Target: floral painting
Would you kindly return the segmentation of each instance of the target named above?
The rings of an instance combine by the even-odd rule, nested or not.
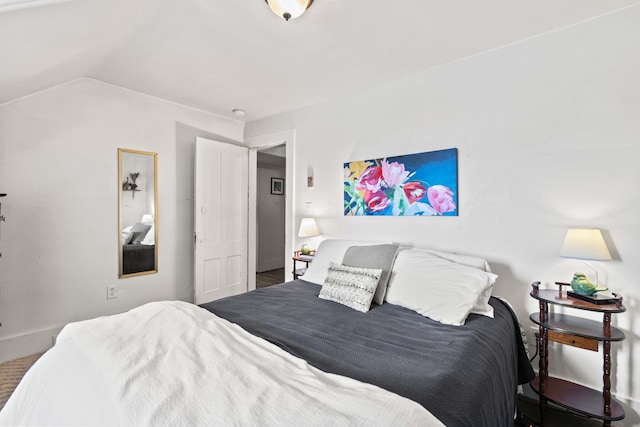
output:
[[[344,163],[344,216],[382,215],[387,216],[457,216],[457,148],[371,160]]]

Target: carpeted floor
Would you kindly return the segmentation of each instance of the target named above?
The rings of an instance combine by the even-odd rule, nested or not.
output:
[[[0,410],[4,405],[26,372],[39,358],[44,353],[39,353],[33,355],[7,362],[0,364]]]

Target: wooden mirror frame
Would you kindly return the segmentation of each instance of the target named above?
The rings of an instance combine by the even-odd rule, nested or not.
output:
[[[119,263],[118,274],[119,278],[124,278],[156,273],[158,272],[158,176],[157,153],[122,148],[118,148],[118,243]],[[128,230],[125,235],[124,228],[135,228],[142,225],[143,216],[153,215],[153,221],[144,225],[152,224],[153,234],[147,235],[151,229],[144,232]],[[137,211],[125,215],[125,211],[135,200],[136,194],[138,194]],[[127,155],[131,158],[136,170],[124,170],[125,166],[132,168],[122,163],[127,161]],[[153,184],[153,200],[150,199],[151,183]],[[137,178],[142,178],[143,186],[136,183]],[[135,244],[124,242],[133,239]],[[152,252],[154,259],[149,259]],[[153,237],[153,245],[149,244]],[[124,255],[126,245],[127,256]],[[131,224],[124,225],[124,221]],[[130,177],[133,182],[128,182]],[[150,156],[146,160],[144,156]],[[136,219],[132,220],[135,215]]]

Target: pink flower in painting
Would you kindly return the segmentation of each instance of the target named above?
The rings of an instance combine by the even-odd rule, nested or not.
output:
[[[453,200],[453,193],[448,187],[441,185],[435,185],[428,188],[427,193],[429,202],[440,216],[443,212],[450,212],[455,210],[456,206]]]
[[[366,169],[359,178],[356,188],[357,190],[361,190],[373,192],[377,192],[380,188],[382,181],[382,172],[379,166],[374,166]]]
[[[423,198],[426,193],[426,188],[418,182],[409,182],[403,185],[403,189],[406,196],[410,204],[411,204]]]
[[[388,207],[391,202],[391,200],[387,197],[383,191],[366,191],[364,196],[364,200],[368,208],[372,211],[379,211],[383,210]]]
[[[405,171],[404,165],[397,162],[388,163],[386,159],[382,159],[382,175],[389,188],[394,188],[404,183],[408,178],[411,172]]]

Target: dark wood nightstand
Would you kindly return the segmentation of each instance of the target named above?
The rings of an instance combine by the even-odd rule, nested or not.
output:
[[[295,251],[292,258],[293,262],[293,269],[292,273],[293,275],[293,279],[296,280],[300,276],[304,275],[307,269],[309,264],[313,261],[313,257],[315,253],[315,250],[309,255],[305,255],[301,254],[301,251]],[[304,263],[304,268],[297,268],[297,262]]]
[[[569,284],[556,282],[560,290],[539,290],[540,282],[533,282],[530,296],[538,300],[540,311],[530,315],[530,319],[539,326],[539,374],[531,383],[533,390],[540,395],[540,425],[544,426],[544,416],[549,401],[577,413],[602,420],[604,426],[611,426],[611,421],[624,419],[625,415],[623,408],[610,394],[611,357],[610,353],[611,341],[623,341],[625,336],[622,331],[611,326],[611,314],[626,312],[621,296],[615,304],[597,304],[569,297],[562,287]],[[602,392],[564,380],[548,376],[548,340],[597,352],[601,341],[603,349],[603,387]],[[559,305],[565,307],[603,313],[603,321],[599,322],[563,314],[549,313],[549,304]]]

